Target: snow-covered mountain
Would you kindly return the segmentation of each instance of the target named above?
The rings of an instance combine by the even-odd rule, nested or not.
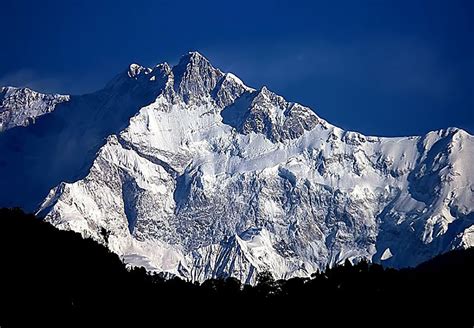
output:
[[[40,204],[37,212],[58,228],[74,230],[105,244],[127,263],[200,281],[214,277],[232,276],[253,284],[258,271],[269,270],[277,279],[309,275],[316,270],[349,259],[354,261],[363,258],[395,267],[412,266],[449,249],[474,246],[474,137],[462,130],[453,128],[431,132],[424,136],[396,138],[369,137],[335,127],[316,115],[310,108],[288,101],[264,87],[258,90],[248,87],[234,75],[215,68],[198,52],[186,54],[174,68],[165,63],[149,68],[134,64],[95,94],[71,98],[35,124],[23,129],[12,129],[0,134],[1,166],[5,169],[0,172],[0,205],[20,205],[30,210]],[[8,188],[7,184],[19,180],[23,185]]]
[[[58,104],[69,100],[69,96],[54,94],[42,94],[34,91],[28,88],[0,87],[0,132],[18,126],[26,126],[35,122],[36,117],[49,113],[54,110],[55,106]]]

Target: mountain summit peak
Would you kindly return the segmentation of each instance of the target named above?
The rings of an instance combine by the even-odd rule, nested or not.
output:
[[[175,67],[177,71],[183,71],[188,70],[194,68],[200,68],[199,73],[206,73],[206,70],[216,70],[220,72],[220,70],[214,68],[210,62],[205,56],[200,53],[196,51],[191,51],[181,57],[178,63]]]
[[[173,67],[175,90],[182,96],[184,101],[187,103],[194,101],[198,102],[209,95],[224,75],[224,73],[218,69],[213,67],[209,61],[202,55],[198,52],[194,51],[182,56],[178,64]]]
[[[133,63],[129,65],[128,73],[127,71],[129,77],[132,78],[136,79],[138,76],[144,72],[147,73],[151,70],[136,63]]]
[[[105,244],[128,263],[195,281],[232,276],[246,283],[255,283],[257,272],[268,271],[277,279],[305,276],[334,264],[366,259],[393,267],[412,266],[450,249],[474,246],[474,170],[470,162],[474,153],[474,137],[455,128],[432,132],[422,137],[378,138],[345,131],[322,120],[310,108],[289,101],[264,87],[255,90],[247,87],[234,75],[220,71],[198,52],[189,52],[174,67],[164,64],[149,68],[133,65],[114,79],[105,90],[72,98],[16,91],[0,95],[0,130],[14,127],[7,133],[0,133],[0,206],[33,206],[43,201],[38,213],[58,228],[73,230]],[[41,113],[45,117],[34,122]]]
[[[200,52],[196,51],[189,51],[188,53],[182,56],[181,57],[178,65],[181,64],[189,64],[187,63],[195,64],[199,62],[204,61],[209,63],[209,60],[203,55]]]

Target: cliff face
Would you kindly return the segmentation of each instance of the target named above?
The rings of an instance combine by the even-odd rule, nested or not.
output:
[[[60,115],[71,125],[83,127],[82,132],[91,142],[78,139],[80,133],[67,135],[84,155],[80,169],[73,158],[67,172],[49,169],[54,178],[44,180],[43,186],[54,186],[37,211],[58,228],[74,230],[105,244],[129,263],[199,281],[214,277],[234,276],[245,282],[253,283],[258,271],[268,270],[277,278],[305,276],[328,265],[364,258],[395,267],[412,266],[450,249],[470,247],[474,244],[474,170],[470,162],[474,157],[474,138],[463,130],[452,128],[432,132],[420,137],[388,138],[370,137],[340,129],[326,122],[307,107],[289,102],[264,87],[258,90],[248,87],[234,75],[215,68],[199,53],[189,53],[174,68],[164,63],[150,69],[135,64],[111,81],[103,91],[73,100],[75,110],[66,109],[44,116],[45,126]],[[54,131],[47,130],[47,140],[56,140]],[[24,147],[43,144],[37,139]],[[56,153],[47,153],[54,160]],[[35,161],[33,167],[42,168]]]
[[[45,94],[39,93],[28,88],[0,87],[0,132],[2,132],[17,126],[27,126],[35,122],[36,118],[45,114],[52,112],[57,104],[64,102],[69,101],[70,97],[66,95],[50,94]]]

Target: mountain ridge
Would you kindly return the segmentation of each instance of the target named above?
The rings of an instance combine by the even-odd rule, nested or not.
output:
[[[69,100],[70,96],[57,94],[43,94],[26,87],[20,88],[9,86],[0,87],[0,133],[9,129],[19,126],[27,126],[35,122],[36,118],[49,113],[54,110],[56,105]]]
[[[315,271],[344,261],[366,259],[396,267],[412,266],[447,250],[472,246],[474,242],[473,169],[466,164],[474,157],[474,138],[463,130],[454,128],[430,132],[424,136],[391,138],[371,137],[337,128],[324,120],[307,107],[288,101],[263,87],[259,91],[248,87],[231,73],[225,73],[215,68],[199,53],[188,53],[172,68],[167,63],[148,68],[134,65],[114,79],[98,94],[103,105],[88,110],[96,116],[97,108],[108,120],[111,108],[122,109],[124,101],[112,98],[128,99],[133,94],[136,100],[112,129],[102,129],[105,140],[97,144],[81,177],[65,179],[59,175],[49,187],[54,187],[37,211],[49,222],[62,229],[71,229],[105,244],[130,264],[139,263],[154,271],[163,271],[188,279],[200,281],[217,277],[233,276],[249,283],[255,283],[256,272],[269,271],[278,279],[309,275]],[[101,234],[102,228],[110,233],[106,242]]]

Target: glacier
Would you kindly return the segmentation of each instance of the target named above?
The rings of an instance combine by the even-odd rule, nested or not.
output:
[[[255,283],[257,272],[270,271],[276,279],[304,276],[342,262],[366,259],[392,267],[413,266],[446,251],[474,246],[474,136],[456,127],[431,132],[423,136],[389,138],[366,136],[333,126],[307,107],[286,100],[265,87],[255,89],[245,85],[236,75],[220,71],[198,52],[189,52],[174,66],[164,63],[151,68],[133,64],[99,91],[91,95],[71,96],[52,107],[33,124],[13,128],[0,134],[1,165],[5,168],[0,174],[0,205],[16,205],[30,209],[58,228],[72,230],[106,245],[129,265],[143,266],[148,270],[195,281],[233,276],[246,283]],[[13,188],[16,180],[24,184]]]

